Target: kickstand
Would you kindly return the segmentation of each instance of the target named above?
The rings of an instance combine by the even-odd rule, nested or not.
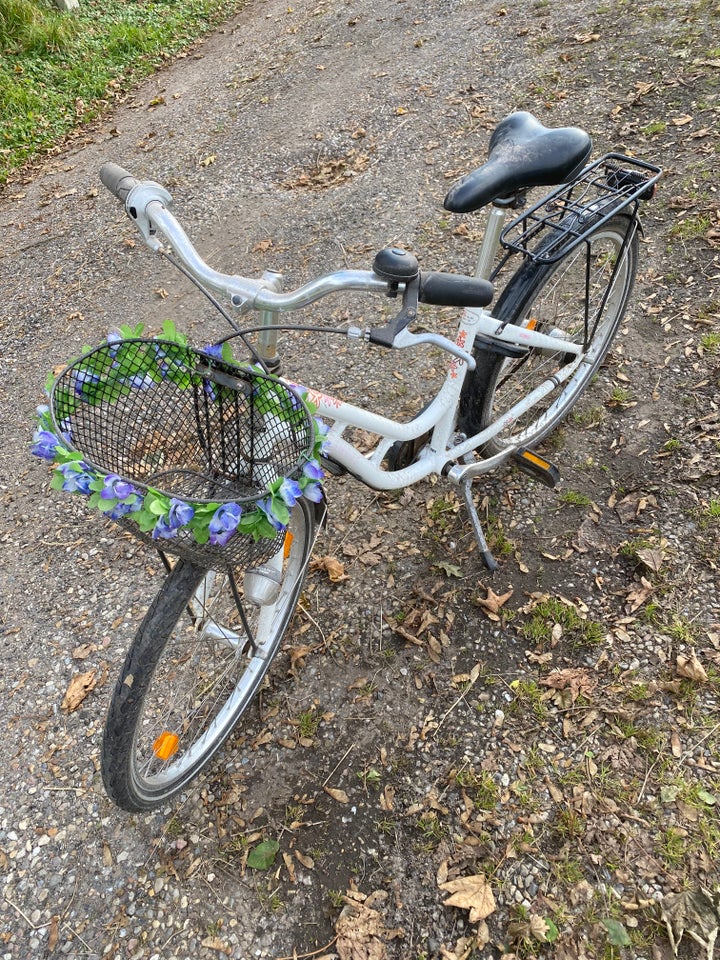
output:
[[[472,497],[471,484],[471,480],[466,480],[459,483],[462,489],[465,501],[465,505],[471,521],[475,537],[483,560],[489,571],[493,572],[498,569],[498,565],[491,552],[487,544],[477,511]]]

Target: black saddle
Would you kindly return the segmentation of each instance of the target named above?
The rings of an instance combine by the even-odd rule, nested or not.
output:
[[[511,201],[517,193],[538,186],[550,186],[571,181],[586,163],[592,148],[591,137],[581,129],[573,127],[553,129],[546,128],[529,112],[516,112],[503,119],[493,132],[489,145],[487,162],[453,185],[445,198],[444,205],[447,210],[458,213],[472,212],[492,201]]]

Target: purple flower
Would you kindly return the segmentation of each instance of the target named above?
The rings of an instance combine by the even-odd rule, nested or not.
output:
[[[326,439],[329,433],[330,427],[319,418],[315,416],[314,421],[315,425],[316,437],[323,441],[320,447],[320,453],[325,456],[329,450],[330,441]]]
[[[216,359],[221,360],[223,359],[222,354],[222,344],[211,344],[204,347],[202,352]]]
[[[77,395],[82,398],[88,387],[98,383],[100,379],[99,375],[90,371],[80,370],[75,370],[72,375],[72,379],[74,386],[74,390]]]
[[[319,503],[323,500],[324,493],[323,492],[323,488],[320,483],[310,483],[303,489],[303,495],[312,502]]]
[[[302,490],[298,482],[285,477],[278,491],[281,497],[288,507],[293,507],[302,495]]]
[[[37,430],[33,437],[32,454],[49,461],[54,461],[56,448],[61,445],[58,439],[52,432],[45,430]]]
[[[176,536],[177,528],[170,526],[170,525],[166,517],[162,516],[161,515],[152,531],[152,539],[156,540],[160,538],[166,539],[170,539]]]
[[[304,465],[303,474],[310,479],[319,482],[323,480],[324,476],[324,470],[314,461],[309,461]]]
[[[64,441],[69,444],[72,442],[72,426],[70,417],[66,417],[61,421],[59,425],[61,432],[61,436]]]
[[[131,502],[120,502],[115,505],[112,510],[107,513],[106,516],[113,520],[117,520],[142,508],[142,501],[139,497],[135,497]]]
[[[122,342],[122,335],[117,331],[112,330],[107,336],[107,340],[109,347],[109,355],[114,358],[117,353],[119,344]]]
[[[62,489],[68,492],[78,492],[88,495],[92,492],[90,485],[93,481],[94,477],[85,471],[84,464],[77,462],[71,462],[60,465],[58,469],[64,478]]]
[[[194,508],[184,501],[177,499],[171,499],[167,520],[168,525],[172,530],[176,530],[183,526],[187,525],[192,519],[194,515]]]
[[[258,501],[257,505],[264,513],[272,527],[279,532],[286,530],[286,525],[277,518],[273,512],[272,507],[272,498],[268,497]]]
[[[107,500],[116,499],[124,502],[128,497],[138,493],[137,489],[133,485],[116,474],[110,474],[105,477],[103,489],[99,492],[102,499]]]
[[[238,504],[230,503],[221,506],[217,509],[209,524],[209,542],[214,545],[224,546],[235,532],[239,523],[242,512],[242,508]]]
[[[128,378],[127,382],[130,387],[141,390],[147,390],[154,386],[155,381],[153,379],[150,374],[136,374],[129,378]]]

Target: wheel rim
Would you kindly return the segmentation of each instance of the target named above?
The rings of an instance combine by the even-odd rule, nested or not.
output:
[[[178,790],[191,779],[223,743],[255,695],[273,659],[295,607],[308,553],[307,524],[303,510],[293,510],[289,534],[277,560],[282,572],[279,593],[274,602],[261,606],[243,601],[243,610],[256,644],[254,652],[241,622],[228,574],[207,571],[165,645],[144,698],[133,741],[131,772],[134,790],[148,802]],[[242,592],[242,575],[236,575],[240,596]]]
[[[605,229],[592,236],[590,249],[583,244],[570,256],[563,259],[548,277],[539,292],[528,290],[528,302],[519,316],[522,325],[582,344],[588,339],[581,361],[561,386],[512,423],[494,442],[498,447],[532,445],[546,436],[570,408],[587,385],[602,360],[620,322],[633,277],[629,244],[613,278],[613,271],[625,237],[614,229]],[[493,387],[489,392],[484,422],[489,423],[503,416],[517,402],[553,375],[567,373],[567,365],[576,360],[574,354],[558,351],[532,351],[523,358],[506,360],[499,369]],[[589,293],[590,308],[586,319],[583,309],[586,286]],[[612,279],[612,288],[605,294]]]

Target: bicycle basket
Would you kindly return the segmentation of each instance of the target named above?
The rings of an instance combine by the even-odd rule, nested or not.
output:
[[[236,530],[238,515],[252,516],[268,493],[268,485],[281,478],[298,479],[312,457],[315,434],[311,413],[299,395],[285,383],[252,368],[238,366],[174,341],[136,338],[109,342],[91,350],[60,372],[51,391],[50,414],[56,433],[68,450],[80,454],[91,475],[104,477],[108,497],[135,492],[126,497],[127,511],[117,506],[106,514],[135,535],[167,552],[209,567],[247,566],[263,562],[277,552],[285,532],[275,524],[265,523],[266,533],[255,537]],[[133,514],[148,493],[157,494],[185,517],[216,514],[230,519],[215,537],[198,533],[198,524],[166,523],[160,537],[157,529],[141,529]]]

